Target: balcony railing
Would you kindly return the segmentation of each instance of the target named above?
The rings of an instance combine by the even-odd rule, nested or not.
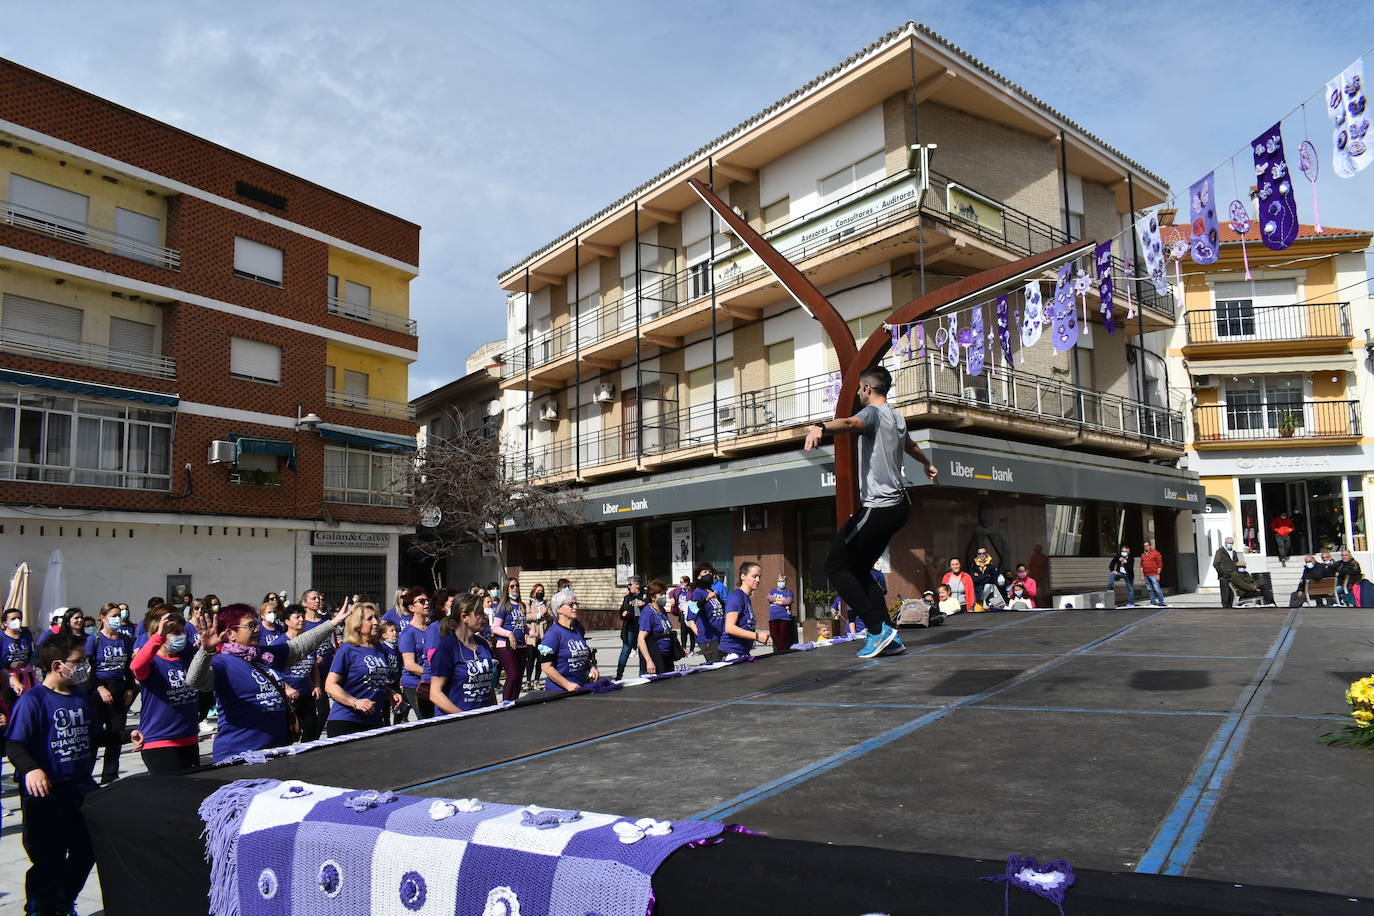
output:
[[[1218,309],[1190,310],[1184,315],[1190,344],[1220,344],[1295,340],[1318,338],[1339,339],[1352,337],[1348,302],[1306,303],[1271,306],[1253,306],[1247,303],[1238,303]]]
[[[1195,441],[1201,444],[1264,440],[1357,437],[1361,435],[1360,402],[1356,400],[1291,402],[1266,405],[1242,404],[1210,405],[1195,407]]]
[[[981,222],[966,214],[949,212],[950,184],[956,184],[956,194],[972,190],[934,171],[922,204],[917,194],[889,206],[878,205],[857,212],[864,215],[844,222],[843,228],[811,237],[799,231],[831,214],[872,199],[879,204],[919,174],[911,170],[893,175],[764,233],[795,264],[911,217],[919,208],[927,217],[1024,258],[1068,244],[1068,239],[1061,230],[1007,205],[996,203],[996,218]],[[673,274],[655,274],[639,291],[639,314],[641,325],[696,303],[710,294],[711,270],[708,262],[700,262]],[[581,346],[590,346],[636,326],[634,293],[606,303],[578,319]],[[575,352],[574,322],[530,338],[528,367],[533,370]],[[727,251],[719,252],[715,260],[715,291],[719,294],[769,275],[762,264],[728,270],[733,260],[753,261],[738,244]],[[1176,312],[1172,295],[1158,295],[1148,280],[1136,282],[1133,297],[1149,308],[1173,318]],[[525,372],[525,347],[505,352],[502,378],[513,378]],[[1120,259],[1115,259],[1118,278],[1132,274]]]
[[[369,306],[356,304],[330,295],[328,299],[328,313],[413,336],[418,334],[417,322],[413,319],[373,309]]]
[[[326,391],[326,406],[355,412],[373,414],[408,420],[415,420],[415,409],[407,402],[399,402],[363,395],[352,394],[338,390],[331,389]]]
[[[131,373],[146,376],[169,379],[177,377],[175,359],[159,355],[122,350],[95,344],[24,332],[0,331],[0,351],[38,357],[68,363]]]
[[[508,456],[507,473],[535,478],[559,475],[642,456],[651,456],[794,429],[833,416],[838,395],[838,374],[812,377],[679,410],[644,420],[642,449],[637,448],[639,432],[633,423],[581,435],[580,446],[570,439],[531,449],[528,464],[522,467],[523,450]],[[1058,429],[1091,432],[1140,441],[1150,440],[1181,449],[1184,438],[1183,415],[1177,411],[1020,372],[988,368],[978,377],[947,367],[936,354],[895,364],[891,402],[898,407],[942,404],[1050,425]]]
[[[40,234],[178,271],[181,255],[177,250],[148,243],[84,223],[80,223],[9,201],[0,201],[0,222]]]

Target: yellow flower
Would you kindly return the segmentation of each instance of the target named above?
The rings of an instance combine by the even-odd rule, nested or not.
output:
[[[1352,712],[1352,716],[1361,727],[1369,727],[1374,724],[1374,713],[1366,710],[1357,710]]]

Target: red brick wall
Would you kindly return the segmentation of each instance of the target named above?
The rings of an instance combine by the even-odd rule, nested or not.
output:
[[[0,95],[5,119],[220,196],[251,206],[410,264],[418,264],[419,226],[227,149],[6,60],[0,59]],[[279,210],[239,196],[235,187],[239,180],[287,198],[286,210]]]
[[[759,531],[742,531],[742,509],[733,510],[735,564],[731,570],[723,571],[731,588],[735,586],[740,564],[747,561],[760,563],[764,572],[760,587],[764,593],[775,586],[775,577],[780,572],[785,573],[794,587],[797,581],[795,513],[791,504],[768,506],[767,528]]]

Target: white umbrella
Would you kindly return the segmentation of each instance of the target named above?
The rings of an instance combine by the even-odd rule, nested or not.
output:
[[[67,607],[65,580],[63,568],[63,556],[60,549],[54,549],[49,558],[43,586],[36,625],[40,627],[48,625],[54,612],[59,608]]]
[[[4,605],[4,609],[17,608],[23,612],[22,620],[25,626],[30,625],[28,610],[29,600],[28,600],[30,569],[26,562],[21,562],[16,568],[9,585],[8,593]]]

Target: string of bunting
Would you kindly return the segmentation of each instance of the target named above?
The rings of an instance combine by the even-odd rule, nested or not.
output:
[[[1315,98],[1321,95],[1331,128],[1331,169],[1340,178],[1352,178],[1374,161],[1374,137],[1370,137],[1363,61],[1373,47],[1273,125],[1188,187],[1189,224],[1161,229],[1159,211],[1173,205],[1176,195],[1161,205],[1147,210],[1127,228],[1096,246],[1092,254],[1061,265],[1054,280],[1032,278],[1022,288],[957,311],[900,325],[883,324],[892,336],[892,352],[900,362],[936,356],[953,371],[963,364],[968,375],[980,376],[987,366],[1014,369],[1012,326],[1017,327],[1023,366],[1027,351],[1038,344],[1047,331],[1053,350],[1066,353],[1076,346],[1088,317],[1088,294],[1096,284],[1103,327],[1113,335],[1117,294],[1124,291],[1127,320],[1137,316],[1131,292],[1137,281],[1148,281],[1157,297],[1172,293],[1167,264],[1172,261],[1178,300],[1184,298],[1182,261],[1189,259],[1200,266],[1216,263],[1220,252],[1220,223],[1216,193],[1216,173],[1229,164],[1235,197],[1227,207],[1228,226],[1240,238],[1246,281],[1251,279],[1245,236],[1258,223],[1261,242],[1272,251],[1284,251],[1296,241],[1300,224],[1295,191],[1284,148],[1283,121],[1301,110],[1303,137],[1298,146],[1298,168],[1310,184],[1314,231],[1322,233],[1318,205],[1319,153],[1308,132],[1306,107]],[[1137,277],[1112,255],[1115,242],[1134,231],[1145,273]],[[1248,153],[1252,160],[1258,216],[1255,220],[1241,195],[1236,162]],[[838,397],[839,374],[834,372],[831,386]]]

